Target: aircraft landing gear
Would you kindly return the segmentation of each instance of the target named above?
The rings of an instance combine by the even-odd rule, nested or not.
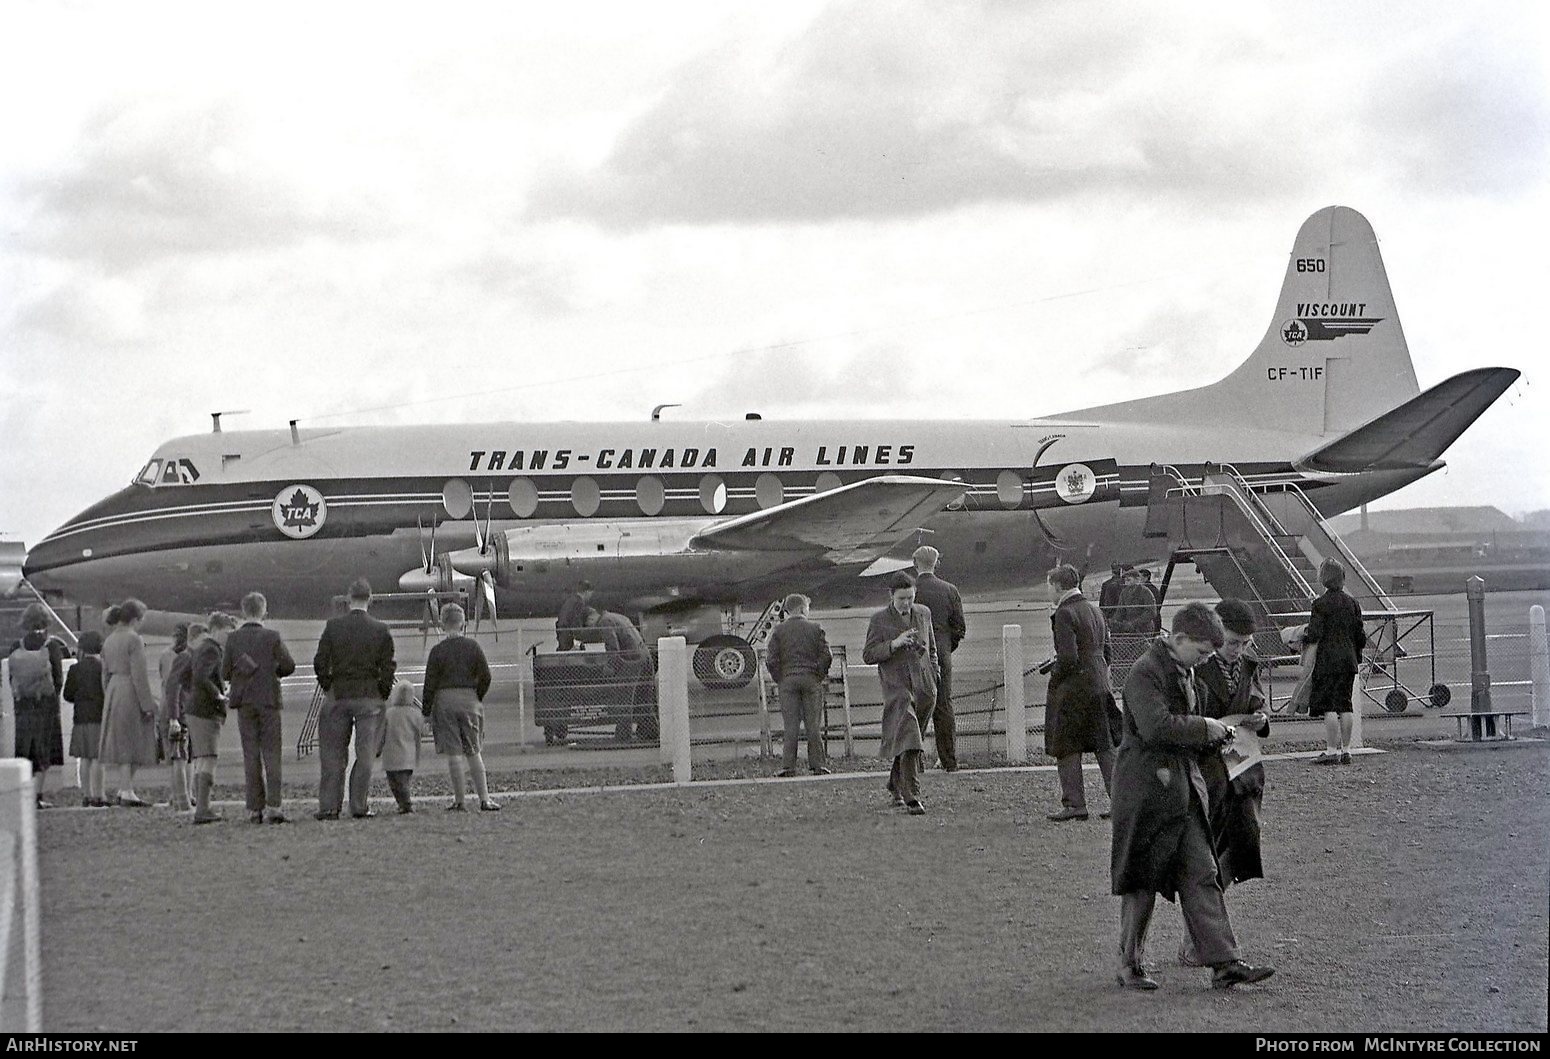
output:
[[[705,687],[715,689],[733,689],[743,687],[750,683],[755,674],[756,658],[753,647],[744,639],[735,635],[719,634],[706,639],[694,648],[693,667],[696,676]]]

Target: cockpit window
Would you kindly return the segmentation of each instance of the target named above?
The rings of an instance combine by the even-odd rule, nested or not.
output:
[[[174,485],[179,484],[180,480],[177,461],[170,459],[166,461],[161,477],[161,481],[163,485]]]
[[[163,461],[159,459],[151,459],[134,479],[135,483],[150,486],[156,485],[162,470]]]

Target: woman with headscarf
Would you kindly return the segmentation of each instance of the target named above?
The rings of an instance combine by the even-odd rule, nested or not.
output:
[[[133,788],[136,769],[156,764],[157,747],[156,722],[157,701],[151,689],[144,645],[138,631],[146,613],[145,604],[131,598],[119,607],[119,623],[105,640],[102,657],[105,697],[101,747],[99,757],[104,766],[119,766],[121,782],[114,802],[121,807],[144,807],[150,804],[139,797]]]

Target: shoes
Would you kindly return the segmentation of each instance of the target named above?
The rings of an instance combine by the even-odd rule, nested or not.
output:
[[[264,819],[262,811],[252,812],[249,815],[249,821],[253,824],[260,824],[264,823]]]
[[[926,810],[922,802],[916,801],[906,803],[909,815],[926,815]]]
[[[356,819],[362,819],[373,818],[377,816],[377,814],[375,810],[368,809],[366,812],[357,813],[352,811],[351,816]]]
[[[466,812],[466,806],[460,802],[455,802],[446,807],[446,811],[451,812]]]
[[[1138,965],[1125,968],[1116,975],[1117,983],[1123,988],[1141,991],[1154,991],[1160,988],[1159,983],[1151,977],[1144,967]]]
[[[904,807],[906,804],[905,799],[900,795],[895,792],[891,794],[891,803],[892,807],[897,808]]]
[[[1339,756],[1339,763],[1342,765],[1347,765],[1351,764],[1351,757],[1350,753],[1346,751],[1342,751]]]
[[[414,810],[412,806],[402,806],[397,809],[398,814],[403,815],[413,814]]]
[[[99,808],[108,807],[110,803],[106,799],[88,798],[83,799],[82,806],[88,808]]]
[[[1207,966],[1198,957],[1193,951],[1186,947],[1180,950],[1178,956],[1178,961],[1181,966],[1191,968],[1199,968]]]
[[[223,818],[221,814],[214,812],[210,812],[202,814],[196,811],[192,819],[194,824],[199,825],[222,821]]]
[[[1329,751],[1325,751],[1312,760],[1312,763],[1316,765],[1331,765],[1338,764],[1340,760],[1340,756],[1337,752]]]
[[[832,775],[832,770],[824,766],[811,767],[809,771],[813,775]]]
[[[789,778],[794,777],[798,774],[794,768],[786,768],[788,769],[783,769],[776,774],[778,778]]]
[[[314,819],[320,821],[335,821],[340,819],[340,811],[330,811],[320,810],[314,813]]]
[[[36,804],[36,809],[51,809],[55,808],[55,804],[38,797]]]
[[[278,810],[265,810],[264,815],[265,823],[278,824],[287,823],[288,819],[282,811]]]
[[[1264,981],[1274,974],[1274,968],[1263,966],[1259,967],[1253,966],[1241,960],[1235,960],[1216,967],[1212,979],[1212,987],[1219,989],[1228,988],[1240,984],[1250,984]]]
[[[136,796],[127,797],[121,794],[115,797],[114,804],[118,805],[116,806],[133,808],[150,807],[150,803],[143,800]]]
[[[1046,818],[1051,821],[1087,820],[1090,814],[1084,809],[1078,809],[1066,807],[1058,811],[1047,814]]]
[[[959,767],[956,763],[942,766],[942,771],[951,773],[959,771],[960,766]]]
[[[480,803],[480,811],[485,812],[489,812],[500,811],[502,807],[500,804],[492,799],[486,802]]]

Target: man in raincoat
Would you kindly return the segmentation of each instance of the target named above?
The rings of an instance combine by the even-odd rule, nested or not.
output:
[[[937,650],[930,609],[914,602],[915,585],[902,571],[890,580],[890,604],[871,617],[863,653],[864,663],[877,665],[884,701],[880,755],[893,763],[888,786],[896,805],[904,805],[913,816],[926,813],[918,793],[922,753],[922,720],[930,717],[935,705],[937,681]]]

